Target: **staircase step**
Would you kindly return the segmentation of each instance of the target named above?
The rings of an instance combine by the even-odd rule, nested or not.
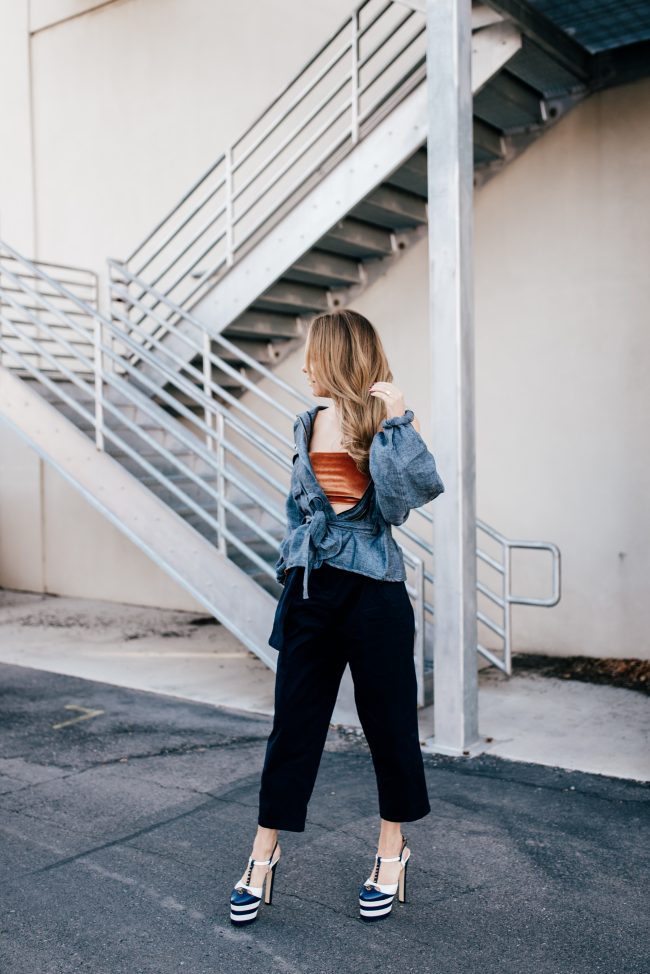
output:
[[[267,366],[275,364],[281,358],[281,344],[268,340],[257,339],[240,336],[235,344],[238,348],[257,361]],[[230,350],[218,342],[214,342],[212,346],[215,354],[234,366],[243,365],[242,358],[238,355],[236,350]]]
[[[498,130],[474,117],[473,126],[474,166],[493,162],[504,157],[504,141]]]
[[[61,402],[59,390],[70,398],[81,401],[89,399],[92,395],[92,390],[80,388],[77,384],[67,379],[52,377],[54,383],[57,391],[53,391],[47,386],[30,376],[24,379],[26,385],[35,390],[42,398],[51,403]]]
[[[269,342],[273,352],[273,358],[269,360],[260,359],[256,356],[257,361],[268,369],[273,369],[297,348],[303,345],[303,338],[275,338],[273,342]],[[242,358],[236,359],[236,352],[229,352],[226,360],[236,367],[248,370],[246,374],[252,382],[258,382],[264,377],[253,368]],[[248,340],[239,336],[229,335],[230,341],[248,355],[252,354],[248,351]],[[217,342],[213,342],[212,349],[215,355],[220,355],[223,359],[226,349]],[[238,386],[237,391],[244,387]]]
[[[225,486],[227,499],[239,509],[251,516],[261,516],[271,518],[273,524],[277,524],[276,519],[262,511],[260,504],[251,498],[239,487],[227,479]],[[180,470],[170,474],[169,479],[190,496],[195,499],[206,492]],[[154,490],[164,490],[157,478],[150,475],[144,475],[138,478],[140,482]],[[217,489],[218,475],[215,469],[210,470],[200,478],[212,489]],[[237,471],[237,475],[242,482],[247,482],[247,478]],[[242,524],[239,520],[235,519],[237,524]]]
[[[344,287],[361,283],[361,275],[359,264],[353,259],[313,248],[296,261],[288,271],[283,274],[283,280],[290,280],[328,287]]]
[[[183,472],[174,463],[168,460],[159,452],[147,448],[136,450],[137,456],[148,462],[153,467],[164,477]],[[107,442],[107,448],[105,452],[115,459],[139,480],[144,473],[144,468],[139,462],[124,451]],[[173,456],[191,470],[196,471],[197,475],[203,478],[210,472],[205,463],[193,453],[183,453],[173,450],[167,450]],[[161,483],[160,490],[165,489]]]
[[[265,336],[281,338],[303,338],[305,333],[304,325],[295,312],[285,314],[261,309],[249,309],[234,320],[223,332],[224,336],[229,338],[242,337],[258,337]]]
[[[351,216],[367,222],[394,230],[402,230],[427,224],[427,202],[414,194],[386,185],[382,185],[367,195],[364,200],[350,211]]]
[[[212,366],[211,375],[212,381],[217,385],[227,390],[240,389],[243,385],[233,376],[216,366]],[[254,379],[254,370],[247,367],[236,368],[243,378]],[[215,348],[215,354],[220,355],[221,351],[217,345]]]
[[[329,307],[326,288],[280,279],[254,301],[252,307],[266,309],[281,310],[301,314],[327,311]]]
[[[259,524],[269,534],[276,539],[276,545],[271,546],[252,529],[231,512],[226,511],[226,525],[229,531],[243,543],[255,550],[262,557],[268,559],[272,563],[277,559],[279,546],[284,534],[283,528],[274,521],[272,526]],[[199,514],[190,507],[181,503],[177,498],[175,503],[169,505],[190,524],[198,530],[201,524],[206,525],[207,529],[213,530]],[[212,499],[200,504],[201,509],[215,520],[217,519],[219,507],[216,501]]]
[[[361,221],[346,217],[333,226],[317,243],[318,247],[325,250],[358,258],[382,257],[389,256],[393,251],[391,232],[387,230]]]
[[[204,408],[202,402],[199,402],[198,397],[182,390],[172,389],[168,390],[178,404],[183,406],[199,419],[204,421]],[[243,384],[219,387],[236,398],[246,390]],[[227,404],[225,397],[220,395],[218,390],[213,389],[212,393],[213,401]],[[192,422],[186,416],[178,414],[183,422]],[[203,433],[197,431],[195,435],[202,437]],[[258,374],[252,374],[251,379],[256,379]]]
[[[108,433],[115,433],[126,443],[130,445],[142,445],[142,451],[153,449],[149,446],[145,446],[143,440],[143,434],[163,446],[169,453],[188,454],[192,453],[179,438],[153,422],[142,422],[136,423],[135,429],[119,422],[113,422],[109,420],[106,424]]]
[[[416,195],[426,201],[428,197],[428,162],[426,148],[422,148],[415,153],[387,179],[383,182],[388,185],[397,187]]]
[[[518,130],[526,127],[542,125],[544,121],[541,111],[543,98],[540,94],[525,83],[504,70],[490,80],[474,98],[473,108],[475,116],[487,123],[506,132]]]
[[[257,537],[253,540],[249,541],[245,541],[246,545],[271,566],[274,564],[278,557],[277,547],[268,545],[263,539]],[[238,565],[242,566],[248,562],[250,565],[250,560],[241,550],[231,543],[228,543],[229,555]]]
[[[189,384],[196,389],[196,397],[190,392],[180,388],[173,382],[168,382],[165,387],[166,392],[181,403],[202,408],[199,401],[203,395],[203,385],[199,384],[192,377],[185,375],[184,384]],[[211,375],[213,383],[223,389],[230,392],[241,390],[243,383],[220,368],[213,366]],[[161,397],[154,397],[161,407],[170,410],[174,408]],[[244,378],[254,379],[254,370],[250,368],[250,376],[247,368],[238,369],[243,374]],[[221,355],[221,350],[216,343],[213,347],[216,355]],[[218,392],[213,390],[213,394],[217,396]]]

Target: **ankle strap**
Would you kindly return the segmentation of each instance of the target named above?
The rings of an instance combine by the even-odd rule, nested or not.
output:
[[[253,857],[249,857],[249,864],[253,865],[258,864],[267,864],[267,865],[271,864],[273,856],[278,845],[279,840],[276,840],[275,844],[272,851],[270,858],[266,860],[254,859]]]
[[[406,838],[402,833],[402,846],[400,852],[398,856],[390,857],[385,857],[378,854],[374,855],[376,859],[382,862],[401,861],[404,848],[406,847],[407,842]]]

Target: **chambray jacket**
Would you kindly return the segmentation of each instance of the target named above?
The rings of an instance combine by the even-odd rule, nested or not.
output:
[[[304,565],[303,598],[308,598],[308,579],[310,571],[326,561],[331,565],[387,581],[405,581],[406,575],[402,550],[392,536],[391,525],[401,525],[406,519],[411,509],[420,507],[444,491],[444,485],[437,471],[435,459],[412,423],[413,411],[409,409],[402,415],[386,419],[372,440],[369,455],[370,482],[364,494],[354,506],[338,514],[333,509],[315,474],[309,458],[309,445],[315,413],[325,405],[317,404],[297,415],[294,425],[295,447],[290,488],[286,501],[287,528],[275,567],[277,580],[284,585],[286,570],[297,565]]]

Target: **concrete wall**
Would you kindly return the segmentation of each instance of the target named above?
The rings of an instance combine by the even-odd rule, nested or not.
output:
[[[103,269],[105,256],[125,257],[194,181],[267,105],[272,96],[287,84],[351,11],[349,0],[305,4],[299,0],[239,0],[117,0],[102,4],[64,0],[41,0],[32,6],[31,81],[34,121],[35,190],[37,199],[36,242],[39,257]],[[0,213],[5,207],[5,196],[0,194]]]
[[[563,597],[555,610],[517,609],[516,629],[524,645],[541,651],[650,658],[650,608],[646,595],[650,573],[650,470],[647,447],[647,418],[650,413],[650,353],[648,256],[650,252],[650,196],[646,190],[650,159],[650,79],[601,93],[582,104],[477,195],[476,243],[478,499],[480,516],[511,537],[536,537],[556,541],[563,554]]]
[[[516,650],[650,658],[647,599],[650,476],[643,448],[650,399],[647,259],[650,218],[646,176],[650,162],[650,80],[597,94],[570,114],[476,194],[476,348],[479,517],[508,536],[555,541],[563,554],[563,599],[554,610],[514,608]],[[17,123],[20,136],[0,163],[0,232],[44,258],[83,263],[101,271],[105,255],[122,256],[268,100],[349,11],[349,2],[307,5],[289,0],[251,6],[192,0],[119,0],[102,4],[32,1],[32,43],[14,46],[14,63],[1,70],[22,73],[22,105],[33,103],[33,125],[1,98],[2,117]],[[194,609],[184,594],[5,429],[0,440],[0,585]],[[423,240],[354,304],[381,329],[395,377],[430,435],[427,355],[427,241]],[[546,595],[543,555],[515,558],[521,592]],[[278,373],[304,388],[300,351],[283,363]],[[35,196],[32,240],[28,178],[33,141]],[[26,22],[16,1],[9,20],[18,41]],[[109,553],[101,563],[83,553],[90,546]],[[14,205],[14,186],[26,205]]]
[[[205,612],[205,608],[168,576],[78,493],[57,471],[39,459],[35,452],[4,424],[0,424],[0,586],[7,588],[120,602],[130,604]]]

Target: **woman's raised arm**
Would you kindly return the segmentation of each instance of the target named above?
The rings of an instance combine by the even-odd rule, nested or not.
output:
[[[386,521],[395,525],[403,524],[412,509],[422,506],[445,491],[444,485],[438,473],[434,457],[413,424],[414,413],[408,408],[403,415],[391,417],[383,421],[382,428],[372,440],[369,457],[369,466],[380,511]]]

